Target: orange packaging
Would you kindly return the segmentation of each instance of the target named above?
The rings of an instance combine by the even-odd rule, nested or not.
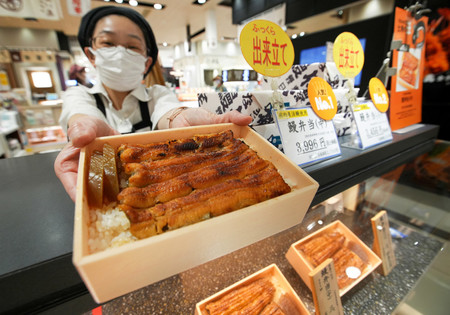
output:
[[[395,10],[395,16],[393,40],[402,42],[402,47],[398,50],[393,51],[392,67],[397,68],[397,74],[391,78],[391,90],[389,114],[391,129],[396,130],[421,122],[422,118],[422,96],[423,78],[425,62],[425,37],[428,18],[424,16],[417,20],[407,11],[397,7]]]

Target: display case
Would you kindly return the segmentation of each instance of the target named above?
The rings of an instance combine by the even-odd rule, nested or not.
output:
[[[394,133],[394,140],[365,150],[342,148],[342,156],[302,168],[321,185],[302,223],[226,255],[117,298],[100,306],[95,303],[72,264],[73,218],[74,205],[53,173],[53,163],[57,153],[44,154],[0,161],[1,174],[10,181],[1,183],[0,196],[4,203],[2,207],[1,249],[4,254],[0,264],[1,312],[26,313],[46,311],[50,313],[89,313],[99,306],[105,314],[121,313],[162,314],[193,314],[197,303],[272,264],[277,266],[310,312],[315,312],[311,291],[284,256],[293,243],[338,220],[345,224],[367,247],[372,247],[374,238],[372,233],[370,219],[382,209],[388,210],[390,226],[400,233],[393,240],[398,265],[386,276],[374,271],[346,293],[342,300],[344,313],[392,313],[425,273],[436,257],[440,256],[447,237],[444,226],[420,230],[422,226],[431,227],[434,222],[413,226],[399,214],[393,212],[395,198],[389,198],[398,183],[412,181],[411,161],[434,149],[438,126],[424,125],[404,133]],[[346,196],[349,188],[357,192],[352,208],[343,202],[330,201],[329,198],[341,193]],[[403,167],[411,176],[402,176],[397,167]],[[417,190],[429,190],[419,184],[423,181],[415,183]],[[430,169],[429,160],[421,160],[421,164]],[[442,187],[442,181],[438,181],[437,187]],[[442,233],[434,236],[438,230]]]
[[[58,150],[62,148],[67,142],[67,137],[62,128],[58,125],[58,121],[62,108],[62,100],[47,100],[45,101],[41,101],[39,104],[30,106],[26,105],[22,105],[18,107],[20,113],[20,117],[23,125],[22,128],[26,141],[24,146],[27,153],[37,153],[45,151]]]

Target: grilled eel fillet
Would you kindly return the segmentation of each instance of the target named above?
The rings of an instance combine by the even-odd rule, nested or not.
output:
[[[127,215],[131,223],[130,230],[133,235],[139,238],[144,238],[229,212],[287,193],[290,189],[272,164],[262,159],[243,142],[233,137],[233,132],[229,130],[220,133],[196,136],[189,139],[162,142],[143,146],[122,145],[119,149],[121,178],[128,176],[128,186],[118,194],[119,206]]]
[[[239,155],[248,149],[249,147],[241,141],[234,139],[231,140],[229,145],[217,151],[200,152],[194,155],[190,153],[181,156],[159,161],[144,162],[139,164],[135,163],[127,164],[124,166],[124,170],[127,175],[131,175],[128,180],[128,187],[144,187],[148,185],[169,180],[184,173],[191,172],[214,164],[220,162],[226,161]]]
[[[278,304],[273,301],[272,301],[265,307],[259,315],[283,315],[285,314]]]
[[[344,244],[345,240],[345,236],[340,233],[336,232],[331,232],[314,238],[305,243],[298,245],[297,248],[305,253],[311,263],[312,263],[313,267],[316,267],[326,260],[328,258],[332,257]]]
[[[163,203],[189,194],[195,189],[201,189],[218,184],[229,179],[238,178],[243,178],[248,175],[252,174],[268,166],[268,162],[258,157],[256,153],[252,150],[246,150],[245,152],[229,160],[210,165],[181,175],[166,181],[150,185],[143,188],[131,187],[124,189],[118,196],[118,200],[132,207],[141,208],[151,207],[157,203]]]
[[[118,205],[126,214],[130,221],[130,232],[138,238],[144,238],[170,230],[198,222],[207,218],[217,216],[279,196],[290,191],[290,187],[286,184],[273,165],[269,166],[254,174],[245,177],[241,179],[231,179],[204,189],[198,189],[186,196],[174,199],[165,203],[158,204],[148,209],[137,209],[125,204]]]
[[[144,145],[136,145],[124,144],[119,147],[118,152],[121,163],[139,163],[145,161],[152,160],[150,161],[164,159],[176,156],[186,152],[209,150],[214,150],[226,144],[233,139],[233,132],[228,130],[217,134],[209,135],[203,135],[195,136],[192,138],[177,140],[172,140],[161,142]]]
[[[363,260],[356,254],[352,251],[346,247],[343,247],[333,255],[333,259],[339,288],[341,289],[352,283],[356,279],[349,278],[345,270],[349,267],[355,267],[359,269],[362,273],[366,266]]]
[[[332,258],[333,259],[339,288],[342,289],[355,280],[348,277],[345,270],[349,267],[355,267],[361,270],[361,272],[365,269],[366,265],[360,257],[344,245],[345,241],[345,236],[338,232],[334,231],[334,232],[327,233],[314,238],[303,244],[298,245],[297,249],[302,250],[314,267],[316,267],[328,258]]]
[[[268,279],[262,278],[255,281],[250,284],[234,290],[224,296],[218,300],[211,302],[206,305],[206,309],[210,315],[214,315],[218,314],[222,315],[235,314],[259,314],[264,308],[267,305],[271,302],[275,293],[275,287]]]

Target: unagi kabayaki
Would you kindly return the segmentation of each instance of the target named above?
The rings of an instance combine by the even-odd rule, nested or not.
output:
[[[144,238],[178,228],[233,211],[288,193],[291,189],[285,182],[272,163],[261,158],[257,153],[241,140],[235,138],[231,129],[220,133],[200,135],[185,139],[165,141],[145,145],[123,144],[117,150],[117,166],[120,182],[120,192],[117,196],[119,207],[127,216],[130,221],[130,231],[136,238]]]

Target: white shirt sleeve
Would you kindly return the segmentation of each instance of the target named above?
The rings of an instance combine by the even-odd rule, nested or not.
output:
[[[59,120],[59,122],[64,131],[67,132],[67,127],[68,121],[73,115],[78,114],[83,114],[99,118],[107,122],[102,112],[97,108],[95,98],[93,95],[87,92],[87,88],[83,86],[76,86],[68,89],[63,93],[62,97],[63,101],[62,110]]]
[[[151,120],[153,124],[153,130],[155,129],[161,117],[170,111],[174,109],[182,106],[181,101],[180,103],[175,94],[168,88],[164,86],[160,85],[154,85],[147,90],[151,98],[150,105]]]

